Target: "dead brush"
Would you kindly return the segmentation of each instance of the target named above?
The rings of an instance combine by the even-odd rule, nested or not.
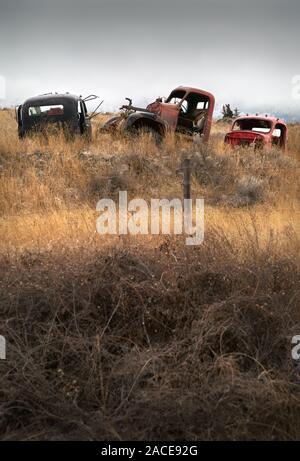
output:
[[[238,182],[236,186],[236,192],[234,196],[230,198],[230,204],[235,207],[252,205],[256,203],[262,203],[265,199],[267,194],[265,181],[256,177],[252,176],[242,177]]]
[[[129,154],[126,158],[126,162],[128,165],[129,170],[131,170],[134,174],[139,175],[143,175],[154,174],[159,172],[159,165],[155,164],[145,157],[144,157],[139,154]]]
[[[9,360],[5,363],[1,379],[0,427],[2,440],[23,439],[106,439],[213,439],[295,439],[300,430],[300,398],[297,373],[290,356],[288,334],[299,320],[299,297],[296,292],[299,281],[299,266],[292,260],[283,260],[275,255],[268,263],[262,250],[259,260],[249,257],[244,263],[238,262],[229,246],[225,247],[216,235],[211,234],[205,246],[191,252],[178,239],[168,243],[173,250],[168,252],[146,246],[136,249],[131,245],[118,249],[101,250],[95,246],[84,247],[62,254],[54,252],[29,255],[1,263],[1,303],[6,320],[1,321],[0,328],[10,344]]]
[[[274,153],[260,156],[253,152],[226,152],[220,142],[220,134],[205,148],[170,135],[159,149],[143,136],[134,141],[109,135],[97,136],[90,145],[76,140],[69,144],[58,138],[17,140],[13,118],[0,112],[5,128],[0,134],[0,232],[0,302],[1,306],[0,333],[7,339],[7,361],[0,361],[0,439],[8,440],[298,440],[300,432],[299,363],[291,359],[291,336],[297,334],[300,323],[298,209],[299,205],[298,182],[299,127],[291,128],[289,161]],[[205,238],[202,246],[186,247],[184,236],[99,236],[95,229],[97,197],[117,195],[120,189],[129,187],[131,197],[182,197],[182,178],[175,174],[181,163],[182,151],[191,155],[195,164],[193,197],[205,197]],[[244,184],[243,196],[249,196],[250,188],[256,195],[251,207],[234,207],[229,202],[243,178],[252,178],[253,182]],[[261,201],[259,181],[263,181]]]
[[[197,181],[203,186],[210,186],[217,189],[226,187],[227,183],[232,181],[233,169],[233,160],[228,156],[220,155],[215,152],[212,145],[207,146],[203,145],[200,145],[197,150],[193,152],[191,157],[193,162],[194,175]]]

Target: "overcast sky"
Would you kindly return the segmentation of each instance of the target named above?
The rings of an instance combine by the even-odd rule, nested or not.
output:
[[[0,0],[0,74],[6,78],[6,104],[18,103],[28,96],[51,91],[68,91],[78,94],[97,93],[104,101],[103,110],[116,109],[123,101],[125,96],[132,97],[134,102],[140,105],[158,96],[167,96],[171,89],[180,84],[207,89],[215,94],[218,107],[227,102],[246,111],[273,111],[278,113],[299,112],[300,101],[292,100],[292,76],[300,74],[299,46],[300,42],[300,0],[294,0],[76,0]]]

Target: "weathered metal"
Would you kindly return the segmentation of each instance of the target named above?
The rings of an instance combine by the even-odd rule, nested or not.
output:
[[[285,152],[287,144],[288,129],[286,123],[278,118],[269,116],[268,115],[262,116],[258,115],[252,116],[240,116],[232,123],[231,131],[226,134],[224,142],[232,147],[240,146],[245,147],[263,148],[269,150],[276,147]]]
[[[81,97],[69,94],[54,94],[50,93],[33,97],[28,99],[21,105],[17,107],[16,114],[18,125],[18,132],[20,139],[29,134],[40,132],[44,132],[48,127],[58,126],[62,128],[72,135],[78,134],[83,135],[90,139],[92,134],[91,119],[88,114],[85,102]]]
[[[132,101],[127,98],[130,104],[121,106],[122,113],[108,120],[101,129],[106,130],[116,130],[127,131],[146,130],[156,133],[160,138],[164,136],[169,132],[177,132],[193,136],[198,134],[204,142],[208,142],[211,129],[215,100],[214,96],[210,93],[206,91],[194,88],[181,86],[172,91],[164,103],[160,97],[145,108],[136,107],[132,105]]]

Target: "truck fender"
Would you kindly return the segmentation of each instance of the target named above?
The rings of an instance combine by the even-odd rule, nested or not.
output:
[[[130,115],[126,120],[124,124],[124,130],[131,130],[134,128],[140,129],[138,128],[148,127],[158,132],[160,136],[165,136],[168,130],[168,126],[165,121],[155,114],[148,113],[134,113]]]

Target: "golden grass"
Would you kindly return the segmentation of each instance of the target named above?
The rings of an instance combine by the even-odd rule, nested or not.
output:
[[[36,138],[18,141],[16,131],[16,125],[11,111],[0,111],[0,122],[3,129],[0,136],[1,173],[0,192],[0,247],[2,252],[7,248],[54,244],[55,240],[69,242],[94,238],[96,213],[95,208],[98,198],[110,196],[117,199],[118,190],[129,190],[129,198],[140,197],[148,200],[153,197],[165,197],[170,198],[182,196],[182,177],[175,172],[180,166],[182,156],[196,149],[189,140],[168,137],[162,148],[158,148],[145,136],[137,140],[95,133],[94,140],[90,145],[79,139],[67,144],[63,136],[46,139]],[[200,179],[196,176],[193,180],[193,197],[204,197],[206,206],[205,215],[207,232],[214,225],[224,229],[233,240],[251,217],[260,230],[260,235],[276,232],[281,233],[281,239],[285,238],[284,229],[292,226],[297,234],[299,219],[299,126],[290,127],[288,156],[269,159],[265,156],[249,154],[249,162],[241,164],[241,153],[234,154],[225,150],[222,142],[224,133],[228,126],[223,124],[215,124],[212,133],[211,149],[218,154],[217,160],[211,165],[210,152],[204,154],[204,162],[198,166]],[[249,208],[232,208],[226,199],[234,193],[236,180],[247,175],[267,178],[268,196],[264,203],[258,203]],[[221,158],[232,162],[219,167],[218,163]],[[217,197],[217,205],[210,206]],[[95,131],[99,123],[99,119],[95,124]],[[103,242],[103,237],[97,240]]]
[[[8,254],[26,249],[42,251],[42,250],[60,246],[71,247],[81,247],[91,242],[99,246],[119,243],[119,237],[96,234],[96,220],[99,214],[88,207],[81,207],[80,209],[62,210],[56,210],[48,212],[17,215],[0,218],[0,252]],[[247,251],[247,245],[251,239],[262,249],[271,244],[277,246],[277,252],[282,252],[289,248],[296,256],[299,249],[299,237],[300,225],[299,212],[292,213],[288,210],[267,209],[263,205],[254,211],[237,209],[231,210],[208,206],[205,210],[205,234],[216,229],[224,239],[243,254]],[[138,236],[139,242],[148,245],[156,239],[161,240],[154,236]],[[137,238],[129,235],[126,241],[134,243]]]
[[[223,148],[223,136],[227,126],[214,124],[210,145],[202,148],[186,139],[169,136],[161,148],[156,147],[146,135],[136,139],[97,133],[90,145],[79,139],[67,144],[62,136],[18,141],[12,111],[0,111],[0,296],[0,333],[6,336],[10,351],[7,362],[1,361],[0,437],[5,440],[40,439],[134,440],[299,439],[300,427],[299,372],[290,357],[290,340],[300,323],[299,274],[299,180],[300,126],[290,126],[289,152],[284,156],[278,153],[231,152]],[[203,246],[187,247],[183,236],[101,236],[96,233],[96,204],[99,198],[110,197],[117,200],[119,190],[128,190],[129,198],[173,198],[182,196],[182,176],[176,171],[187,154],[193,161],[192,196],[205,199],[205,236]]]

